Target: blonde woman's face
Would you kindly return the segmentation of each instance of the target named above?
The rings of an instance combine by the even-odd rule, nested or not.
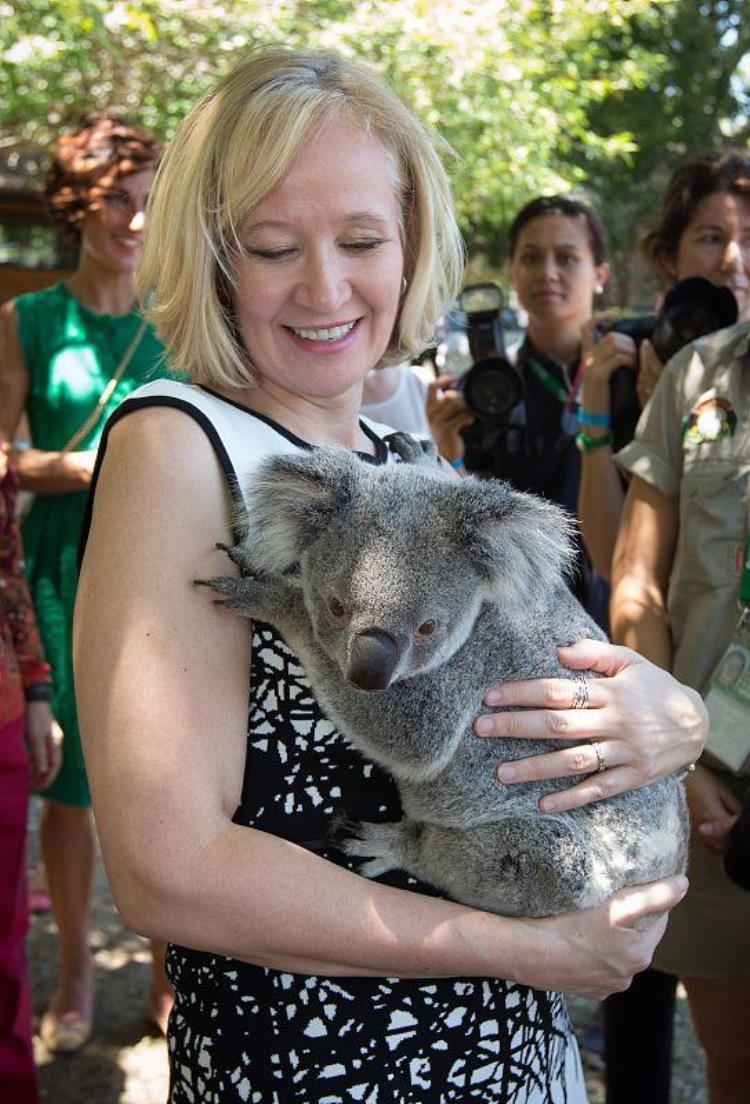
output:
[[[242,253],[235,267],[234,303],[239,330],[250,359],[264,385],[298,395],[321,397],[339,395],[357,384],[381,358],[390,341],[400,302],[403,262],[399,212],[392,163],[383,144],[347,120],[335,119],[328,121],[302,148],[281,181],[253,210],[240,230]]]

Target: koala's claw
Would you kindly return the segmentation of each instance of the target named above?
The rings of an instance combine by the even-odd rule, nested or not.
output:
[[[436,464],[438,460],[438,453],[435,444],[430,440],[417,437],[411,434],[400,431],[388,436],[387,441],[392,451],[401,458],[403,462],[414,465]]]
[[[216,549],[224,552],[229,558],[240,570],[243,577],[251,576],[255,574],[249,553],[246,548],[242,545],[229,546],[223,542],[216,542],[215,547]]]
[[[359,873],[367,878],[375,878],[394,869],[409,868],[409,860],[413,847],[413,830],[416,826],[404,819],[400,822],[380,823],[361,823],[355,827],[356,836],[343,842],[340,849],[353,856],[370,858],[369,861],[360,866]]]

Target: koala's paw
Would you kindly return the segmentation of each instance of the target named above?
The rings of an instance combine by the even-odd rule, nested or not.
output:
[[[250,555],[247,549],[242,543],[234,546],[229,546],[222,542],[217,542],[215,546],[218,550],[225,552],[229,558],[239,569],[243,577],[252,576],[255,574]]]
[[[401,458],[404,463],[423,465],[427,464],[434,465],[438,460],[438,454],[436,446],[431,440],[422,438],[403,432],[395,432],[386,439],[392,451]]]
[[[258,581],[248,578],[239,578],[226,576],[209,579],[198,579],[194,580],[195,585],[205,586],[211,589],[215,594],[221,596],[214,599],[215,603],[235,613],[256,618],[260,616],[264,605],[262,598],[263,587]]]
[[[361,823],[354,828],[356,836],[343,842],[340,847],[349,855],[369,858],[369,861],[360,866],[359,871],[364,877],[375,878],[394,869],[409,869],[410,862],[413,858],[416,825],[406,820],[398,822],[382,823]]]

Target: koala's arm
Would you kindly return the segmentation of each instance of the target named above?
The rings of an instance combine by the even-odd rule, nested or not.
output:
[[[296,639],[308,620],[298,579],[292,576],[253,573],[252,557],[243,545],[231,547],[220,543],[215,547],[225,552],[241,572],[241,576],[231,575],[215,576],[209,579],[196,579],[195,583],[213,590],[215,604],[233,613],[255,620],[260,620],[271,624],[287,637],[294,635]]]

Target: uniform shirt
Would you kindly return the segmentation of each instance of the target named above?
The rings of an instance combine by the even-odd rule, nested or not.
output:
[[[750,323],[723,329],[688,346],[668,363],[650,401],[639,420],[634,441],[618,453],[615,460],[624,472],[637,475],[662,492],[673,504],[679,515],[679,532],[669,584],[667,602],[673,647],[673,672],[678,679],[704,692],[711,674],[731,638],[738,614],[738,597],[750,497]]]

